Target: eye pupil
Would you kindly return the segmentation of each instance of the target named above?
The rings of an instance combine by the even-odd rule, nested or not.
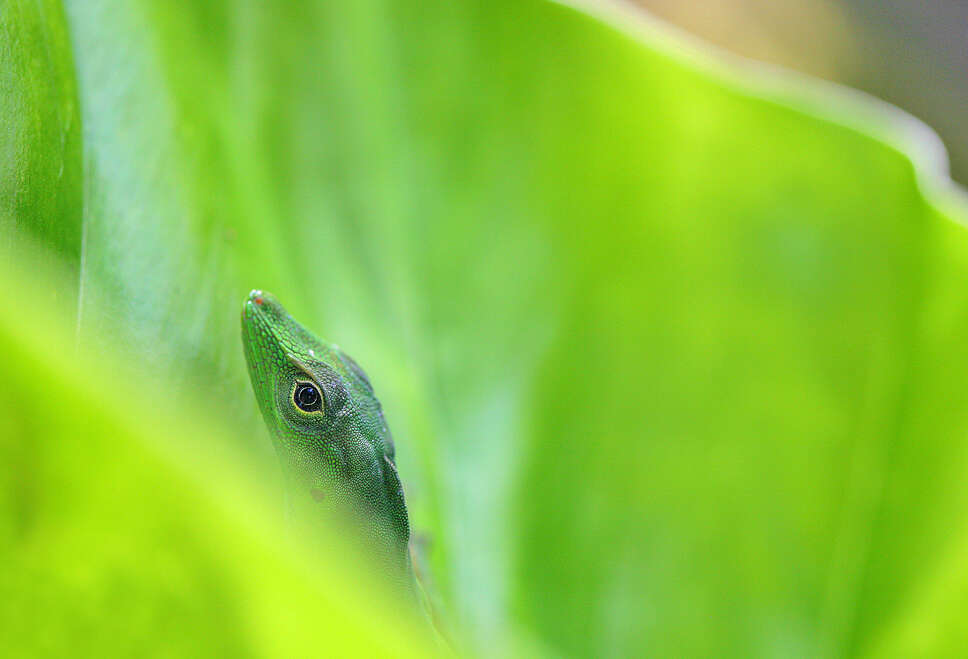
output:
[[[294,401],[299,408],[305,411],[314,411],[320,409],[320,395],[317,389],[314,385],[305,383],[299,383],[296,388],[294,394]]]

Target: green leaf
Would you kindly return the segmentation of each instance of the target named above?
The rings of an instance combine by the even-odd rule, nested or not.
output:
[[[406,607],[393,601],[362,562],[331,536],[322,543],[310,536],[290,536],[280,512],[281,497],[264,470],[241,457],[222,420],[209,418],[191,399],[150,380],[151,372],[102,352],[75,351],[70,319],[41,303],[45,289],[65,284],[50,277],[22,278],[23,262],[0,266],[6,305],[18,313],[0,315],[0,352],[5,355],[0,400],[0,456],[6,466],[0,478],[0,583],[6,596],[0,608],[0,631],[6,652],[16,656],[194,655],[293,656],[309,652],[338,656],[425,656],[435,653],[434,643]]]
[[[81,130],[74,70],[66,24],[59,3],[53,0],[36,2],[4,2],[0,8],[0,117],[4,118],[0,143],[0,220],[0,229],[7,233],[17,231],[45,244],[53,257],[69,265],[76,272],[79,267],[82,237],[82,163],[80,137]],[[72,307],[76,306],[77,287],[76,282],[61,293]],[[0,246],[0,258],[10,258],[5,244]]]
[[[62,314],[6,316],[2,334],[11,458],[38,475],[4,482],[10,556],[3,575],[14,603],[62,601],[49,618],[3,616],[33,649],[49,623],[62,650],[74,634],[124,630],[134,647],[210,647],[221,654],[302,654],[323,651],[322,637],[365,655],[393,648],[421,653],[373,596],[389,631],[359,632],[367,609],[331,565],[291,557],[276,543],[271,500],[255,516],[235,461],[273,484],[277,468],[247,383],[238,336],[238,305],[250,287],[271,290],[306,324],[344,347],[369,371],[393,429],[414,526],[429,557],[429,580],[458,636],[483,651],[599,656],[817,656],[962,653],[964,576],[968,403],[964,384],[968,314],[968,205],[946,179],[931,133],[892,109],[782,74],[768,75],[702,53],[631,12],[590,16],[553,2],[390,1],[258,3],[87,0],[43,3],[9,2],[0,16],[0,102],[7,167],[0,176],[3,227],[46,248],[36,271],[63,267],[68,273],[27,298]],[[118,367],[140,375],[137,387],[176,409],[188,398],[194,408],[166,426],[141,422],[129,388],[111,381]],[[25,288],[32,273],[18,259],[2,281],[7,290]],[[220,437],[228,466],[204,457],[207,428]],[[47,426],[46,388],[70,392]],[[235,543],[242,517],[257,549]],[[51,501],[46,489],[63,480],[71,496]],[[242,598],[259,608],[215,606]],[[180,539],[157,557],[161,537]],[[44,533],[26,532],[35,514]]]

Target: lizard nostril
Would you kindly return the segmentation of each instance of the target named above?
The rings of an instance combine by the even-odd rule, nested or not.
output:
[[[254,301],[257,305],[262,305],[263,303],[263,298],[261,297],[256,297],[255,296]]]

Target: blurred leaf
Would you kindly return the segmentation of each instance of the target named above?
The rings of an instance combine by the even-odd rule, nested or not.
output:
[[[36,2],[3,2],[0,7],[0,115],[3,119],[0,144],[0,229],[9,234],[15,230],[45,244],[52,256],[69,265],[75,272],[74,282],[60,292],[60,302],[74,310],[77,304],[77,272],[80,260],[82,236],[82,173],[79,113],[69,39],[61,5],[55,0],[44,0]],[[7,244],[1,244],[0,258],[10,258]]]
[[[16,274],[22,263],[0,267],[5,303],[19,313],[0,315],[3,388],[0,393],[0,456],[6,466],[0,479],[0,586],[5,594],[0,610],[0,637],[8,656],[203,655],[238,656],[296,656],[310,651],[331,656],[426,656],[435,652],[412,613],[388,599],[365,568],[331,537],[322,546],[308,539],[300,546],[286,539],[278,490],[268,486],[264,472],[240,459],[223,422],[206,418],[186,396],[178,397],[134,365],[117,362],[111,355],[75,351],[68,318],[38,302],[54,280],[44,275],[27,280]]]
[[[627,656],[830,656],[963,650],[961,600],[938,585],[965,573],[964,537],[956,532],[968,504],[965,389],[968,253],[965,205],[923,153],[932,137],[893,112],[785,78],[768,81],[730,71],[627,15],[617,16],[635,36],[549,2],[388,1],[251,3],[86,0],[63,5],[15,3],[3,15],[4,131],[22,140],[24,153],[56,199],[83,199],[83,245],[75,238],[77,204],[52,204],[33,215],[6,204],[20,233],[38,238],[79,269],[78,317],[51,321],[62,342],[75,330],[81,350],[152,373],[162,391],[191,392],[207,418],[221,418],[233,449],[272,480],[276,469],[246,378],[237,333],[238,302],[252,286],[272,290],[306,323],[342,345],[369,370],[395,434],[415,529],[431,555],[430,577],[450,616],[485,651]],[[63,417],[85,426],[85,407],[106,406],[75,439],[91,453],[68,453],[74,471],[104,463],[75,485],[85,505],[55,519],[95,521],[101,505],[134,549],[107,552],[91,571],[105,580],[162,535],[170,518],[187,540],[170,550],[186,585],[167,601],[152,566],[128,565],[129,601],[179,621],[240,589],[271,588],[239,568],[257,559],[239,550],[223,568],[192,543],[226,549],[234,532],[200,512],[213,493],[199,485],[168,514],[134,496],[124,505],[96,497],[98,481],[133,487],[143,441],[163,441],[164,428],[126,430],[132,453],[107,456],[103,437],[126,409],[94,368],[89,391],[80,370],[60,376],[40,340],[6,321],[19,384],[33,365],[58,387],[81,387]],[[57,98],[70,108],[76,90],[83,150],[80,174],[51,184],[49,174],[67,152],[44,130],[21,132],[12,98]],[[218,630],[241,628],[260,638],[288,632],[277,609],[265,619],[231,611],[192,630],[224,653],[285,651]],[[59,475],[33,400],[40,380],[4,399],[39,452],[30,463]],[[33,53],[55,53],[58,73],[73,64],[77,81],[23,73]],[[58,593],[72,564],[59,560],[29,566]],[[42,491],[11,480],[12,511],[40,505]],[[311,607],[287,624],[300,629],[290,648],[341,627],[300,628],[315,616]],[[283,590],[303,568],[278,561]],[[160,471],[158,491],[174,498],[183,490]],[[131,625],[131,638],[153,638],[154,625]],[[172,455],[166,470],[192,461],[190,448]],[[171,435],[200,437],[189,419]],[[160,526],[132,524],[138,509]],[[85,624],[107,627],[96,606]],[[346,592],[320,588],[334,602]],[[54,111],[34,100],[34,113]]]

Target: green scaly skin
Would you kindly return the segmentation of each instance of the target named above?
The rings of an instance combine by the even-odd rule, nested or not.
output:
[[[402,487],[394,462],[394,445],[381,408],[367,376],[356,363],[336,346],[322,341],[296,322],[271,294],[254,289],[245,301],[242,316],[242,339],[252,385],[286,477],[290,507],[311,515],[318,511],[320,518],[337,511],[351,511],[376,559],[384,565],[390,579],[418,599],[409,552],[409,520]],[[321,396],[312,406],[305,403],[314,397],[306,387],[315,388]]]

